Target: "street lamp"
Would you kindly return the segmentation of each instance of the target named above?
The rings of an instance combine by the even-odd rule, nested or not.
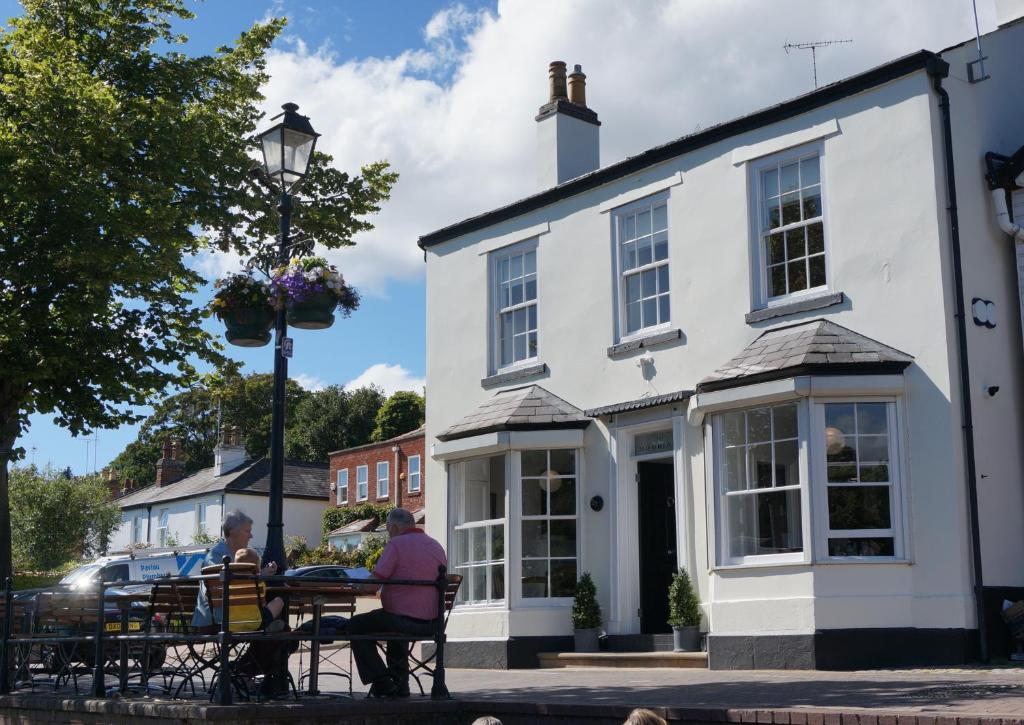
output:
[[[298,106],[292,102],[282,105],[283,113],[270,120],[282,119],[276,125],[258,135],[263,154],[264,166],[267,176],[280,191],[280,233],[278,253],[278,264],[287,264],[292,205],[290,193],[305,175],[319,135],[313,129],[308,118],[297,113]],[[285,389],[287,374],[287,359],[284,354],[287,325],[284,306],[280,306],[276,313],[274,355],[274,383],[272,401],[272,418],[270,464],[271,468],[267,539],[263,562],[275,561],[280,573],[287,567],[283,539],[283,485],[284,451]]]

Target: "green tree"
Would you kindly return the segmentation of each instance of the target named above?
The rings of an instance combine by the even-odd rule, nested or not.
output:
[[[286,457],[297,460],[316,463],[326,462],[330,452],[367,443],[379,410],[385,399],[381,389],[370,386],[350,391],[335,385],[310,393],[297,405],[290,428],[286,429],[285,446]]]
[[[233,251],[266,269],[273,255],[278,219],[267,180],[254,169],[261,85],[266,84],[265,53],[284,25],[283,19],[257,25],[214,54],[194,57],[181,52],[185,38],[172,31],[172,23],[192,18],[183,0],[23,0],[24,14],[0,32],[0,244],[0,546],[0,578],[11,572],[8,466],[24,454],[17,442],[33,413],[50,413],[74,434],[141,420],[136,408],[195,381],[196,365],[223,362],[219,347],[202,328],[193,298],[203,280],[186,261],[209,246]],[[384,161],[368,165],[355,177],[332,168],[329,155],[315,154],[293,216],[293,233],[332,249],[352,244],[352,234],[372,228],[366,217],[377,211],[397,179]]]
[[[247,376],[228,379],[217,394],[222,402],[222,419],[224,423],[238,426],[242,433],[247,454],[251,459],[269,455],[272,411],[273,374],[254,373]],[[285,430],[293,427],[297,409],[310,394],[295,381],[289,378],[285,387]]]
[[[33,466],[12,469],[10,477],[11,514],[14,533],[13,544],[14,561],[20,569],[47,570],[83,556],[96,556],[106,552],[111,536],[121,521],[121,510],[108,500],[108,489],[98,476],[68,477],[49,468],[39,471]]]
[[[376,416],[375,427],[372,434],[372,441],[382,441],[413,430],[423,424],[425,416],[425,401],[423,397],[413,391],[398,391],[389,398],[380,409]]]

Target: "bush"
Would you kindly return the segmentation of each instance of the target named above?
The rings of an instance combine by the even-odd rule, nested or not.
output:
[[[602,623],[602,617],[600,607],[596,597],[596,589],[589,572],[584,572],[577,585],[571,615],[574,629],[591,629],[600,627]]]
[[[685,569],[681,568],[673,577],[668,591],[669,603],[669,612],[668,625],[675,627],[681,627],[700,626],[700,610],[699,601],[689,576]]]
[[[77,560],[71,560],[60,566],[48,571],[28,571],[16,572],[13,577],[13,589],[33,589],[48,586],[58,582],[71,571],[84,563]]]
[[[350,567],[357,565],[353,561],[353,552],[343,552],[326,544],[323,544],[315,549],[297,550],[294,560],[289,557],[289,566],[295,567],[322,564],[333,564]]]
[[[353,562],[353,566],[358,566],[371,568],[371,557],[372,559],[372,564],[375,564],[386,543],[385,537],[375,534],[366,538],[358,548],[351,552]]]
[[[379,505],[366,502],[355,506],[346,506],[330,508],[324,512],[322,522],[322,538],[326,538],[327,533],[343,526],[356,520],[373,519],[379,524],[385,521],[387,516],[395,507],[390,504]]]

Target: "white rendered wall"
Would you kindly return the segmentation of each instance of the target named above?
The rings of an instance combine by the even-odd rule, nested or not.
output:
[[[1024,57],[1024,25],[1018,24],[981,37],[988,80],[971,85],[957,79],[966,76],[965,63],[978,57],[973,42],[942,56],[950,65],[950,78],[943,82],[950,95],[961,245],[963,252],[964,295],[967,312],[967,340],[970,358],[972,409],[976,445],[984,579],[986,586],[1024,586],[1024,567],[1020,566],[1024,542],[1024,363],[1014,241],[996,226],[992,201],[984,177],[984,153],[991,151],[1008,155],[1024,145]],[[973,324],[970,308],[974,296],[993,301],[997,309],[997,326],[993,330]],[[983,389],[990,385],[999,385],[999,393],[993,399]]]
[[[286,543],[289,536],[303,536],[312,549],[321,542],[322,517],[329,504],[327,499],[302,499],[285,497],[283,503],[283,532]],[[253,535],[252,546],[262,552],[266,545],[268,514],[268,496],[262,495],[227,493],[225,497],[225,509],[229,512],[239,508],[255,521],[252,528]]]
[[[519,218],[433,247],[427,253],[427,443],[495,394],[476,381],[488,375],[487,255],[479,250],[499,236],[511,242],[546,223],[537,245],[539,360],[548,366],[548,375],[531,380],[582,409],[693,387],[767,328],[823,317],[915,356],[907,375],[905,438],[911,463],[903,475],[910,526],[909,564],[804,566],[717,570],[707,546],[713,513],[707,502],[702,430],[684,425],[685,455],[676,479],[689,487],[682,498],[693,506],[683,528],[704,606],[714,632],[807,632],[823,626],[970,627],[968,541],[958,426],[951,405],[951,326],[941,202],[936,195],[935,101],[925,74],[920,72],[796,118],[732,138]],[[732,151],[829,124],[834,120],[838,131],[822,140],[831,290],[845,293],[844,304],[749,326],[743,316],[752,309],[747,166],[732,163]],[[682,341],[649,352],[657,374],[645,382],[633,354],[611,360],[605,350],[615,342],[612,259],[612,216],[598,207],[637,189],[681,175],[684,183],[668,187],[672,326],[682,329]],[[613,555],[628,537],[610,505],[596,513],[584,505],[580,513],[584,564],[593,573],[604,609],[625,617],[621,596],[628,579]],[[605,423],[593,423],[587,433],[581,502],[600,492],[610,502],[623,482]],[[550,633],[551,622],[525,621],[512,614],[467,614],[465,631],[453,615],[452,636]],[[429,533],[446,542],[446,490],[438,485],[427,494]],[[427,457],[428,477],[444,481],[444,464]],[[851,585],[873,604],[846,595]],[[571,631],[566,619],[559,633]]]

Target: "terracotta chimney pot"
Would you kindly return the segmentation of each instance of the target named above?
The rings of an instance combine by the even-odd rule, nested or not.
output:
[[[578,64],[574,66],[574,72],[568,76],[568,100],[572,103],[586,108],[585,83],[586,76],[582,71],[581,65]]]
[[[566,76],[566,66],[565,62],[559,61],[554,61],[549,64],[549,103],[561,99],[567,99]]]

